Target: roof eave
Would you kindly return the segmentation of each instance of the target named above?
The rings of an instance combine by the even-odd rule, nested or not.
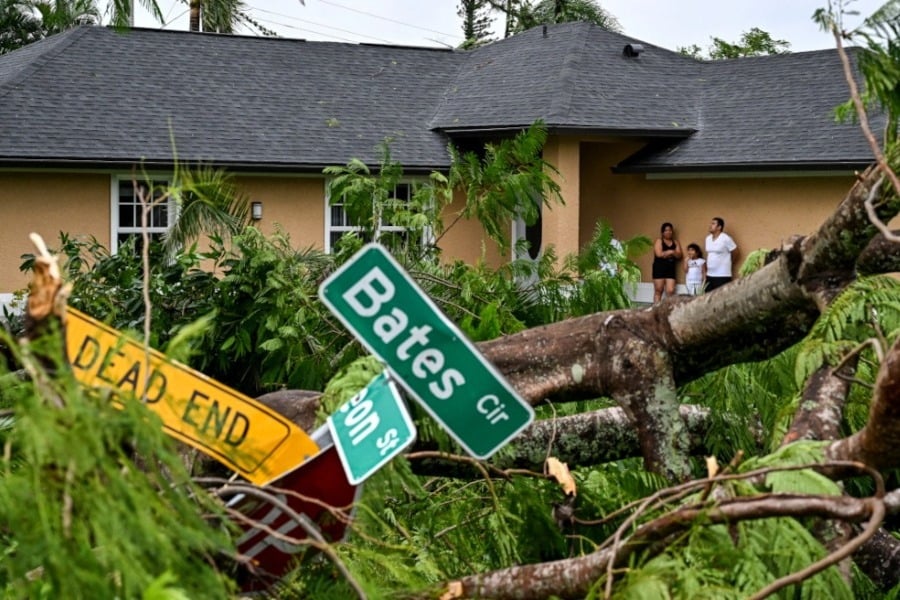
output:
[[[612,172],[616,174],[669,174],[682,173],[687,174],[737,172],[758,172],[817,171],[851,171],[864,169],[871,165],[874,159],[850,159],[835,161],[792,161],[748,163],[699,163],[683,165],[643,165],[639,164],[627,165],[618,165],[612,168]]]
[[[51,169],[87,171],[129,171],[139,165],[142,170],[159,171],[172,171],[176,163],[167,160],[127,159],[104,159],[39,158],[31,159],[16,157],[0,157],[0,169]],[[184,160],[179,164],[190,166],[203,165],[238,173],[308,174],[322,175],[322,171],[327,167],[343,164],[338,162],[326,163],[284,163],[262,162],[238,162],[195,160]],[[449,163],[437,165],[404,165],[404,174],[425,174],[437,171],[445,171],[450,167]]]
[[[564,125],[547,125],[547,132],[554,135],[608,136],[646,138],[686,139],[698,131],[692,128],[633,128],[593,127]],[[491,126],[435,127],[434,131],[439,131],[450,137],[470,137],[490,135],[506,135],[519,132],[528,129],[532,124]]]

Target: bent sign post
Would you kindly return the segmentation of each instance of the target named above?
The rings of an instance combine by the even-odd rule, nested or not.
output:
[[[514,437],[534,419],[534,411],[462,333],[412,280],[390,254],[379,244],[368,244],[320,285],[319,296],[348,329],[375,355],[381,359],[400,382],[467,452],[478,458],[487,458]]]
[[[217,459],[255,484],[263,485],[290,471],[318,453],[319,447],[307,434],[290,420],[253,399],[240,393],[125,336],[119,332],[69,307],[66,322],[66,350],[75,377],[86,386],[111,390],[115,402],[127,397],[143,398],[149,408],[161,417],[167,433]]]

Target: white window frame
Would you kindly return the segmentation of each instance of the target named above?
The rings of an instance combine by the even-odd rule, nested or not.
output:
[[[332,204],[330,196],[330,186],[326,185],[324,241],[325,253],[333,253],[332,234],[337,233],[344,234],[350,232],[356,232],[361,231],[361,227],[348,224],[346,212],[341,211],[344,223],[336,226],[333,222],[333,208],[344,207],[342,202]],[[403,233],[407,231],[407,227],[388,224],[381,222],[379,229],[382,233],[389,232]],[[397,185],[408,185],[411,199],[415,185],[425,183],[426,179],[418,179],[411,178],[400,180]],[[429,227],[423,233],[423,243],[429,243],[432,239],[432,233]],[[396,186],[394,192],[396,198]]]
[[[135,212],[135,224],[131,226],[124,226],[120,224],[121,188],[122,183],[131,183],[136,179],[130,174],[115,174],[111,177],[110,192],[110,252],[115,255],[119,250],[119,235],[140,235],[143,231],[140,223],[141,219],[140,211]],[[149,225],[146,231],[150,234],[164,234],[169,230],[177,217],[177,204],[171,196],[166,203],[166,225]],[[172,178],[170,174],[153,174],[148,176],[152,186],[171,183]],[[132,205],[139,207],[139,202]],[[139,184],[147,180],[139,180]]]

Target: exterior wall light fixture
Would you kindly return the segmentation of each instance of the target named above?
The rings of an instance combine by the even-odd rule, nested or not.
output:
[[[263,207],[262,202],[256,201],[251,203],[251,216],[253,220],[257,221],[262,219],[263,215]]]

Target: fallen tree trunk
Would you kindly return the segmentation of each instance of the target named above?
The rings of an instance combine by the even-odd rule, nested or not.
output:
[[[649,308],[601,313],[540,327],[479,344],[480,349],[531,404],[548,399],[560,400],[611,397],[625,410],[637,429],[647,469],[676,480],[689,476],[688,435],[678,414],[677,387],[727,365],[770,358],[804,337],[828,303],[856,278],[856,262],[878,232],[865,211],[865,201],[871,200],[880,219],[887,220],[898,213],[897,196],[881,191],[883,176],[874,166],[863,173],[831,217],[811,236],[791,240],[760,270],[711,293],[687,300],[669,299]]]

